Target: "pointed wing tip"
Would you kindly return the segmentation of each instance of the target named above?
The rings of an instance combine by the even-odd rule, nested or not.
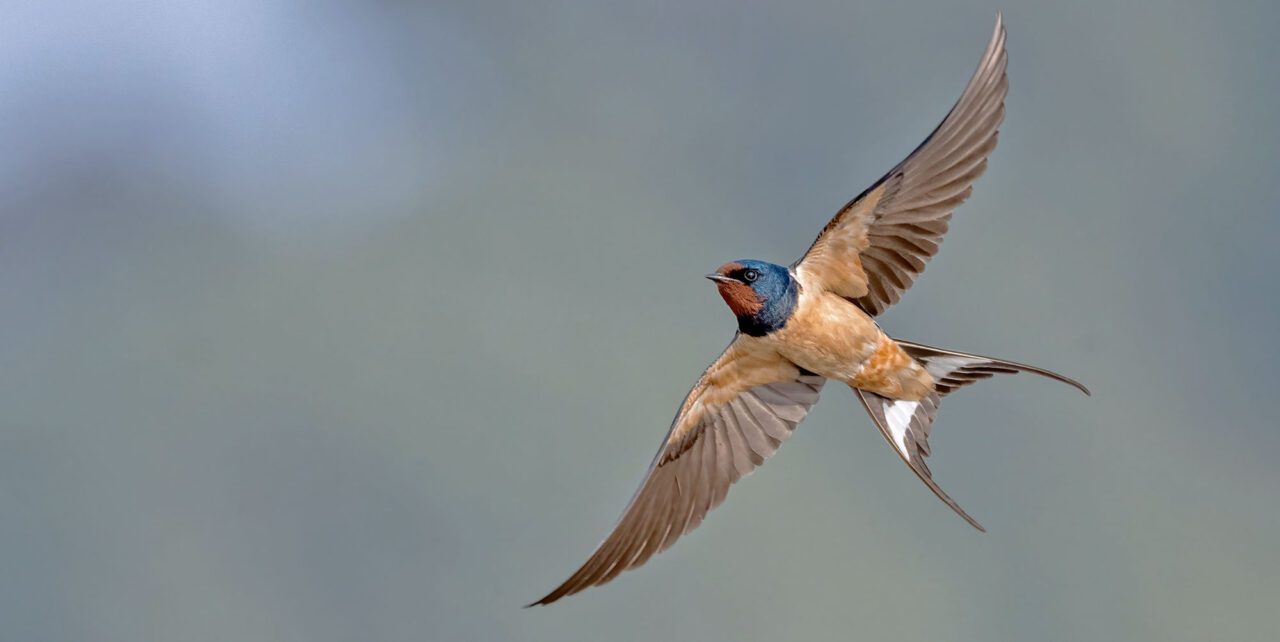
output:
[[[567,580],[545,595],[537,600],[527,604],[521,608],[526,609],[542,606],[547,606],[564,598],[577,593],[595,584],[580,585],[582,584],[574,585],[574,576]]]
[[[1004,50],[1004,42],[1008,36],[1003,21],[1002,12],[997,11],[996,21],[993,30],[988,46],[989,55],[994,55]]]
[[[968,523],[978,531],[982,533],[986,533],[987,529],[970,516],[966,515],[962,515]]]
[[[540,606],[547,606],[568,594],[568,593],[557,594],[561,589],[557,589],[537,600],[520,607],[523,609],[527,609]]]

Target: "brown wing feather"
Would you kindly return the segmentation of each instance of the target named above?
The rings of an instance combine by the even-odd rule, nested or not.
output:
[[[708,368],[686,398],[640,486],[610,534],[583,565],[560,586],[530,606],[547,604],[592,586],[606,583],[622,572],[641,565],[701,523],[707,513],[723,501],[730,485],[756,468],[780,446],[816,402],[825,379],[802,370],[754,341],[736,338],[719,358]]]
[[[801,281],[853,299],[870,314],[877,315],[896,302],[937,252],[953,210],[970,196],[973,183],[986,170],[987,156],[994,150],[1004,112],[1003,102],[1007,92],[1005,29],[998,15],[993,36],[975,73],[956,104],[929,137],[901,163],[838,212],[795,266]]]

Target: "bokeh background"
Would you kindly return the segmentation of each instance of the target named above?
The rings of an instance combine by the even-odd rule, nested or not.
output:
[[[0,613],[0,638],[17,641],[282,640],[1260,640],[1280,633],[1280,430],[1275,419],[1280,135],[1276,3],[1066,2],[366,2],[10,2],[0,9]],[[836,209],[911,150],[945,113],[975,66],[1000,7],[1009,27],[1011,90],[1000,148],[926,276],[882,322],[896,336],[1041,364],[1086,381],[1094,397],[1024,375],[974,387],[948,400],[935,433],[932,467],[941,483],[991,531],[979,535],[936,500],[893,455],[850,395],[833,386],[791,442],[698,530],[640,570],[548,608],[522,610],[585,560],[629,498],[687,388],[730,338],[734,322],[702,275],[730,258],[795,259]]]

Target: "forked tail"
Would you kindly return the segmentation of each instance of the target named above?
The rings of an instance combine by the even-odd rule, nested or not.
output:
[[[897,341],[898,345],[910,356],[921,363],[935,380],[935,388],[941,396],[945,396],[959,388],[998,374],[1032,373],[1073,386],[1088,396],[1091,392],[1081,383],[1057,373],[1042,368],[1005,360],[947,350],[905,341]]]
[[[970,524],[982,532],[986,530],[938,486],[924,460],[930,453],[928,438],[941,398],[962,387],[998,374],[1032,373],[1068,384],[1090,396],[1088,389],[1078,382],[1057,373],[1033,366],[999,359],[947,350],[904,341],[896,342],[910,356],[920,362],[935,380],[935,392],[918,401],[894,400],[871,392],[856,390],[862,402],[883,435],[904,461],[937,496]]]

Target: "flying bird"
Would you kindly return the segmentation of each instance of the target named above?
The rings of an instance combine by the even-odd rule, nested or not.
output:
[[[1005,30],[998,14],[992,38],[972,78],[944,120],[909,156],[835,214],[800,260],[788,267],[758,260],[733,260],[708,275],[737,320],[738,330],[730,344],[689,391],[644,478],[611,533],[573,575],[533,605],[544,605],[611,580],[625,570],[640,566],[700,524],[708,512],[724,500],[730,485],[762,464],[787,439],[817,401],[824,384],[830,379],[852,389],[889,445],[932,492],[974,528],[985,530],[936,484],[926,462],[932,425],[942,399],[960,388],[997,374],[1028,372],[1061,381],[1089,394],[1081,383],[1042,368],[895,339],[881,329],[874,318],[900,299],[939,248],[954,209],[967,199],[996,144],[1007,92]]]

